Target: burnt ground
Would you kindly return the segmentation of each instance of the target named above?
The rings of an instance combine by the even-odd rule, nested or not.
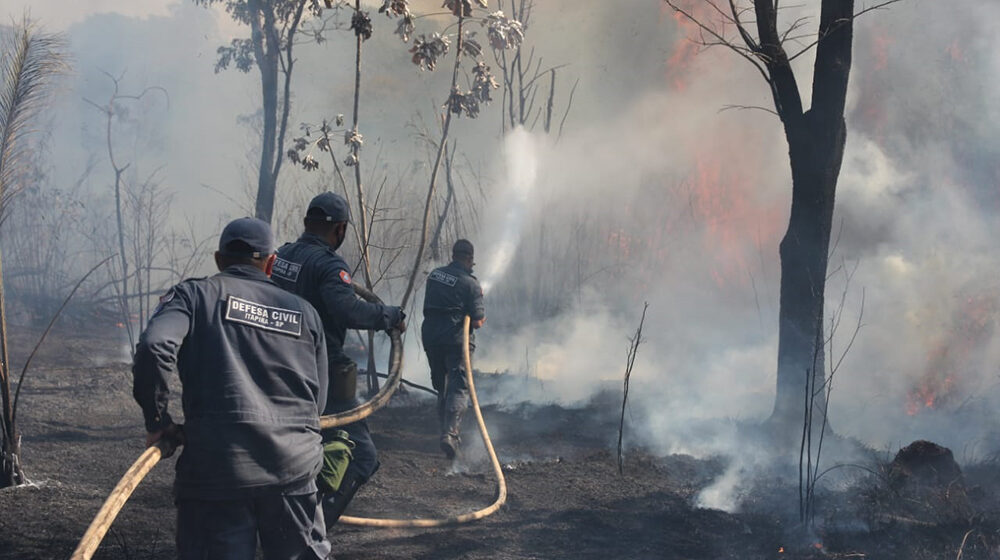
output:
[[[686,455],[655,456],[641,449],[628,450],[624,476],[618,476],[615,451],[617,395],[605,395],[578,409],[528,404],[484,411],[508,481],[510,500],[496,515],[469,525],[440,529],[375,529],[341,526],[330,535],[339,559],[523,559],[574,558],[757,559],[875,558],[926,559],[951,558],[976,559],[999,558],[1000,468],[996,462],[966,467],[961,492],[953,485],[929,496],[892,489],[875,453],[857,476],[818,493],[817,530],[807,534],[798,528],[798,480],[786,471],[759,477],[745,493],[740,514],[693,507],[695,495],[724,472],[727,458],[697,459]],[[143,434],[139,411],[132,400],[129,367],[121,360],[102,360],[100,356],[121,343],[91,335],[64,332],[53,334],[26,379],[18,421],[23,437],[23,465],[32,485],[0,490],[0,559],[67,558],[111,488],[142,450]],[[471,417],[466,422],[467,457],[452,466],[438,451],[431,402],[413,390],[370,418],[383,467],[357,497],[349,513],[356,516],[433,517],[478,509],[492,502],[495,486]],[[94,558],[121,559],[172,558],[175,520],[171,497],[172,465],[161,464],[144,480],[122,512]],[[11,344],[14,351],[30,347],[35,339],[16,331]],[[488,375],[480,384],[488,389]]]

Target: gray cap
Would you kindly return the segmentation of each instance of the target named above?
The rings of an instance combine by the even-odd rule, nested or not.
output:
[[[226,256],[259,258],[267,256],[274,252],[274,236],[268,223],[256,218],[244,217],[232,221],[224,228],[219,241],[219,251]]]
[[[325,192],[311,199],[307,211],[307,217],[321,221],[334,222],[348,222],[350,218],[349,206],[343,197],[333,192]],[[323,216],[317,216],[315,212],[309,212],[314,209],[320,210]]]

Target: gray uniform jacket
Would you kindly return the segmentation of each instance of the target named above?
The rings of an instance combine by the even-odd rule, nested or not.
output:
[[[297,486],[315,477],[323,461],[318,418],[325,405],[328,379],[324,335],[318,314],[306,301],[275,286],[264,273],[250,265],[235,265],[212,277],[185,281],[173,287],[163,298],[136,347],[133,395],[142,408],[147,431],[155,432],[169,425],[167,376],[176,370],[181,379],[185,445],[176,466],[176,489],[179,496],[195,496],[209,499],[231,497],[235,491]]]
[[[422,341],[425,347],[462,344],[462,328],[464,317],[468,314],[473,321],[485,318],[482,288],[477,279],[463,266],[457,262],[453,262],[448,265],[433,270],[427,278],[423,312],[425,317],[422,326]],[[470,332],[470,346],[474,347],[474,332]]]
[[[318,310],[326,333],[327,348],[331,364],[344,362],[343,346],[347,329],[363,329],[386,330],[398,324],[403,318],[400,308],[367,302],[359,298],[354,291],[349,267],[342,257],[327,243],[318,236],[306,232],[296,242],[286,244],[278,249],[278,257],[272,275],[274,282],[283,288],[304,298]]]

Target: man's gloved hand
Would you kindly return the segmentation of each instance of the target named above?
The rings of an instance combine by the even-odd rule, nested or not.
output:
[[[406,328],[405,320],[406,316],[405,312],[399,307],[392,307],[398,314],[398,319],[395,324],[390,327],[386,332],[390,331],[393,329],[397,329],[401,332],[405,332]]]
[[[146,438],[146,446],[150,447],[156,444],[161,440],[167,441],[168,445],[163,450],[163,458],[167,458],[173,455],[176,448],[184,444],[184,435],[182,426],[172,423],[163,429],[155,432],[148,432]]]

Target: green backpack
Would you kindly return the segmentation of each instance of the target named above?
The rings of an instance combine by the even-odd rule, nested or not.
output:
[[[343,430],[337,430],[333,435],[333,439],[324,443],[323,448],[323,465],[317,477],[316,482],[320,493],[331,493],[338,490],[348,466],[353,457],[352,453],[355,443],[349,439],[349,434]]]

